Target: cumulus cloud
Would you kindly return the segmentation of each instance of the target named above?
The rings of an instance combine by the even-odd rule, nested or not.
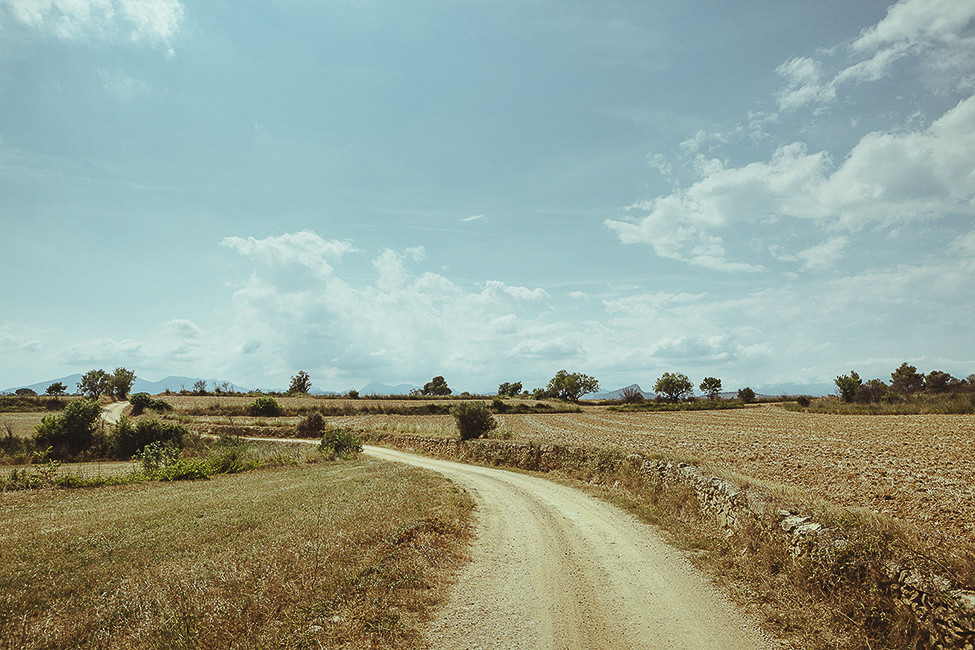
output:
[[[423,247],[380,250],[372,259],[373,276],[364,283],[359,276],[353,282],[339,269],[328,262],[355,250],[351,243],[330,241],[308,231],[263,239],[226,238],[224,244],[254,262],[250,278],[234,293],[235,334],[271,372],[309,364],[337,381],[354,373],[405,382],[446,372],[445,367],[472,377],[485,373],[493,376],[518,341],[542,339],[546,344],[564,334],[549,321],[550,297],[544,290],[489,280],[474,288],[459,285],[443,275],[421,269],[428,255]],[[314,283],[289,281],[290,274],[304,268]],[[559,348],[566,352],[579,351],[579,343]]]
[[[628,212],[641,214],[634,220],[607,220],[605,225],[617,233],[621,243],[648,243],[659,256],[722,271],[755,271],[763,268],[755,262],[754,246],[745,251],[749,259],[735,259],[726,248],[745,228],[761,226],[749,232],[751,246],[758,240],[776,259],[795,261],[805,270],[823,269],[838,258],[850,242],[844,236],[828,233],[838,228],[853,233],[866,228],[887,227],[954,214],[975,216],[975,109],[975,96],[961,101],[927,128],[908,132],[873,132],[862,137],[838,167],[827,152],[810,153],[801,141],[777,148],[769,160],[728,168],[716,159],[697,163],[700,180],[671,194],[629,206]],[[799,220],[816,225],[825,233],[824,241],[800,249],[784,250],[772,239],[789,220]]]
[[[110,40],[121,34],[127,36],[132,42],[147,41],[152,45],[165,48],[168,54],[173,54],[173,44],[184,18],[185,8],[179,0],[0,0],[0,8],[4,9],[18,21],[34,29],[53,34],[65,40]]]

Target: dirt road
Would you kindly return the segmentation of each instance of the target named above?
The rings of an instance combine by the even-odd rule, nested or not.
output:
[[[537,478],[507,471],[443,461],[382,448],[366,447],[365,452],[374,457],[421,466],[441,473],[470,493],[477,505],[477,538],[473,546],[473,561],[464,568],[431,629],[427,642],[435,648],[600,648],[739,649],[772,647],[753,626],[712,588],[677,551],[666,545],[654,531],[615,507],[573,489]]]
[[[129,405],[129,401],[123,401],[115,403],[109,405],[104,408],[101,417],[108,424],[116,424],[121,417],[125,408]]]

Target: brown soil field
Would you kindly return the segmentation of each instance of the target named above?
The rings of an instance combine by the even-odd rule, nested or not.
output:
[[[496,416],[514,440],[611,448],[689,460],[704,464],[717,473],[729,472],[798,489],[836,505],[867,509],[915,525],[922,533],[950,546],[958,538],[975,544],[975,426],[973,415],[839,416],[788,411],[776,405],[735,410],[685,412],[625,413],[590,407],[577,414],[509,415]],[[334,425],[449,436],[457,435],[450,416],[399,417],[395,416],[360,416],[329,419]]]

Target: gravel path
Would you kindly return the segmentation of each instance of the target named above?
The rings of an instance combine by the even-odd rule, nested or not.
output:
[[[420,466],[442,474],[470,493],[477,505],[477,537],[472,552],[474,560],[462,569],[445,605],[429,631],[428,643],[435,648],[737,648],[766,648],[772,645],[681,556],[650,529],[619,509],[579,491],[537,478],[497,469],[466,465],[368,446],[364,452],[375,457]]]

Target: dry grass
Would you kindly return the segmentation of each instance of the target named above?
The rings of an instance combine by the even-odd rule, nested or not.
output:
[[[0,646],[24,648],[85,647],[93,648],[266,647],[416,647],[427,609],[437,602],[466,532],[471,505],[469,500],[436,475],[364,459],[350,463],[305,465],[226,476],[205,482],[133,485],[64,492],[47,490],[0,495]]]

